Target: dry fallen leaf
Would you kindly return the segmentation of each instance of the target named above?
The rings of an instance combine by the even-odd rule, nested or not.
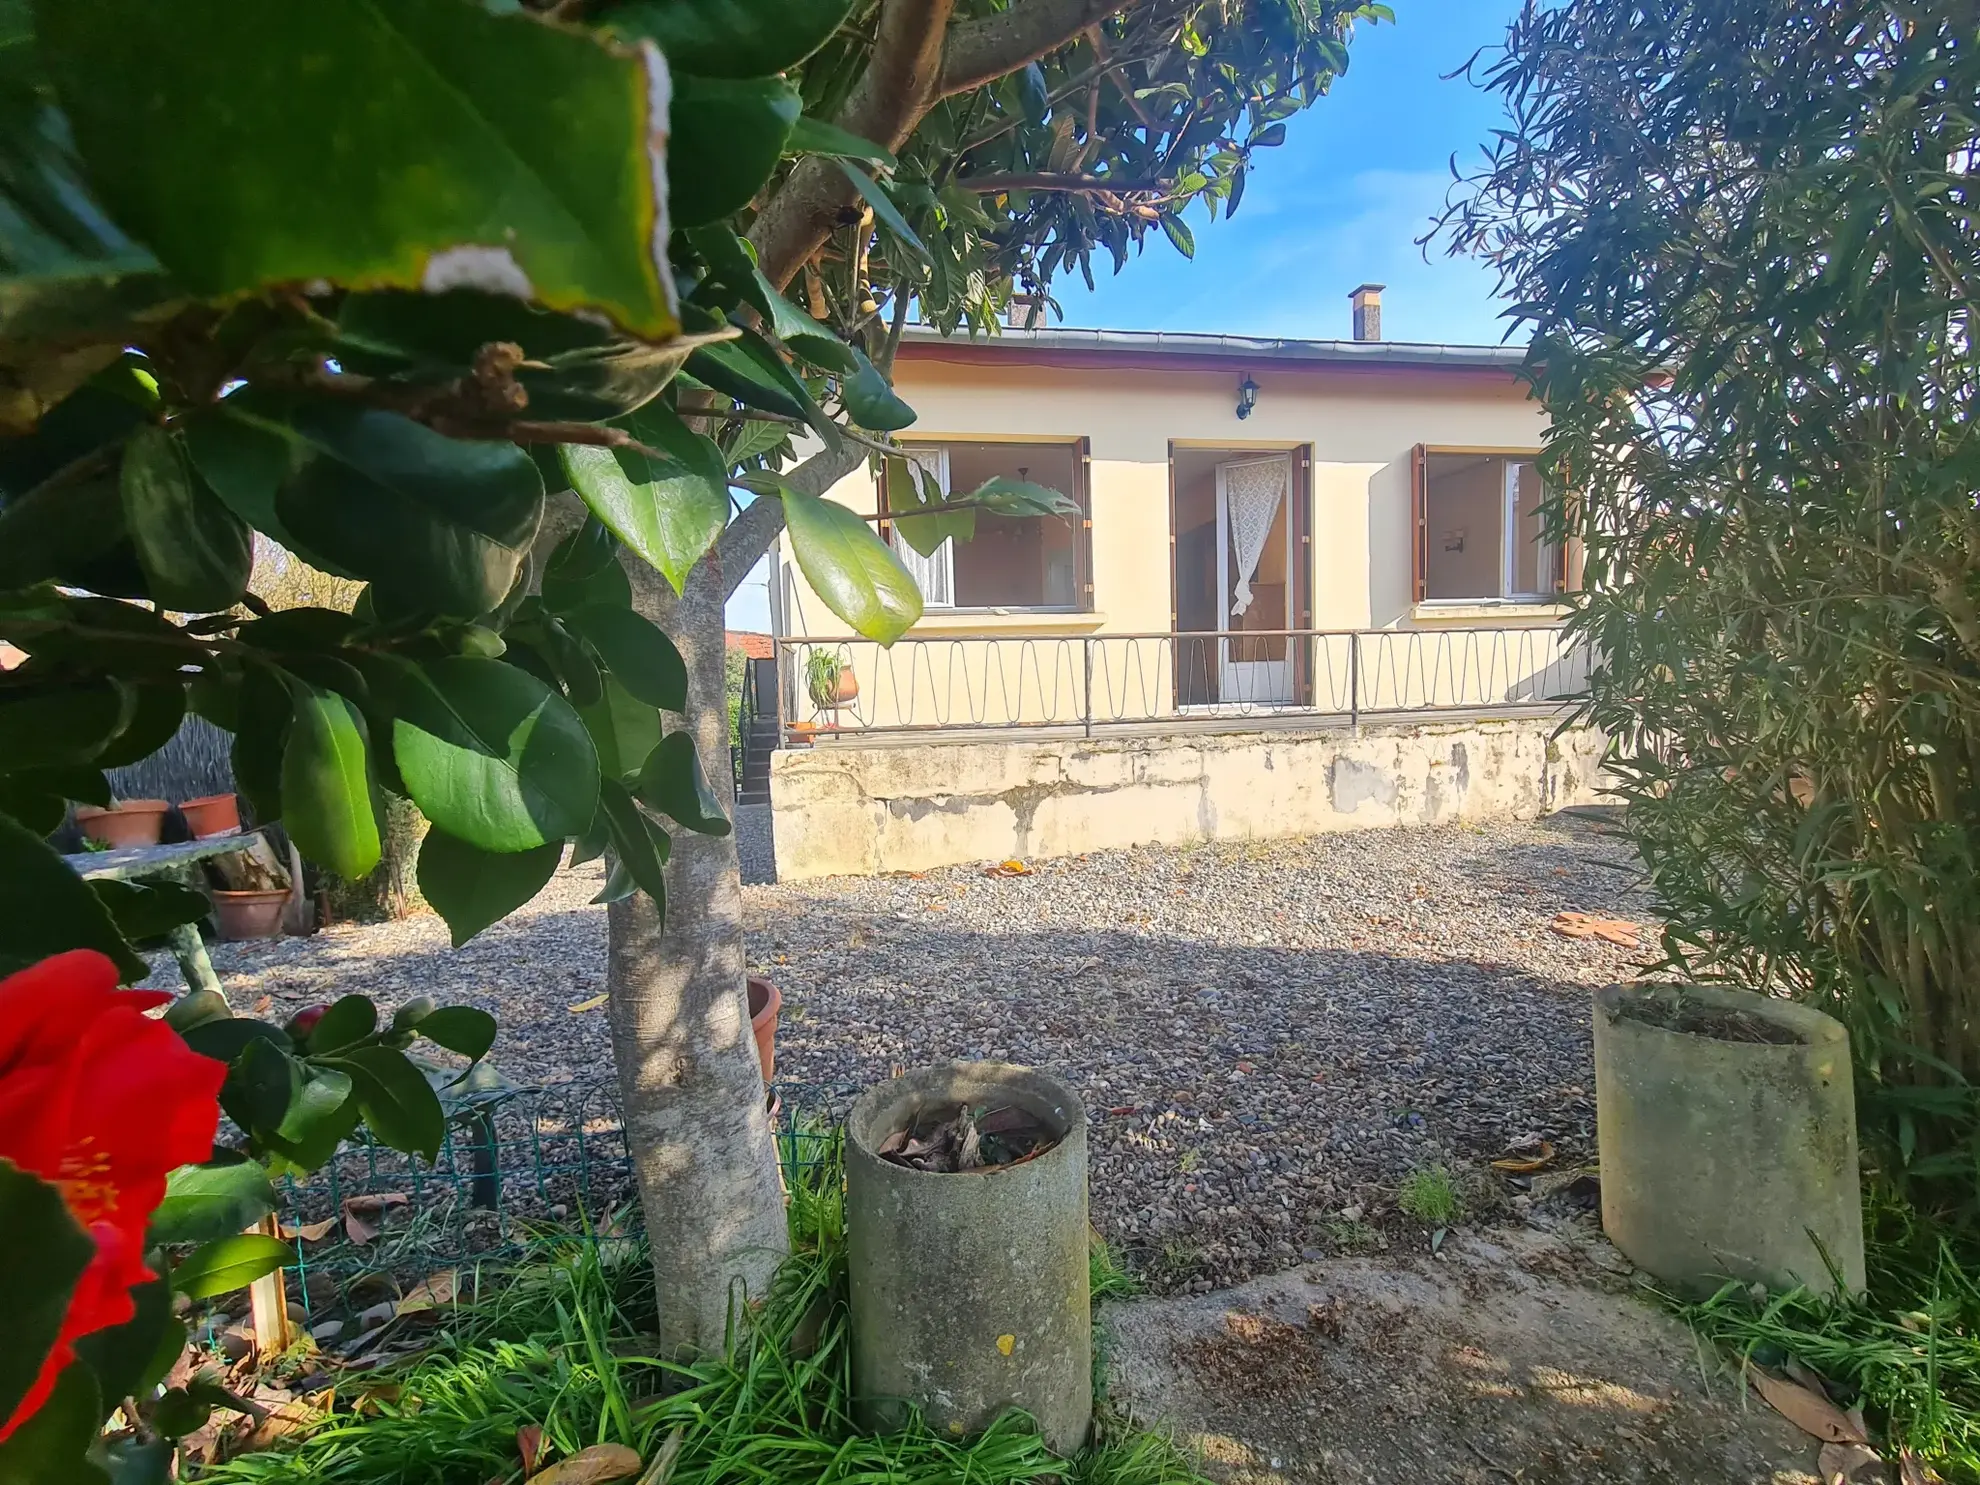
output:
[[[274,1002],[272,995],[263,994],[253,1004],[250,1011],[250,1015],[256,1017],[264,1016],[273,1009]]]
[[[1541,1140],[1532,1154],[1508,1157],[1491,1162],[1492,1169],[1513,1174],[1525,1174],[1540,1171],[1554,1159],[1555,1150],[1550,1141]]]
[[[642,1462],[640,1456],[630,1448],[615,1443],[589,1447],[549,1467],[532,1477],[534,1485],[595,1485],[627,1478],[639,1473]]]
[[[1806,1433],[1825,1442],[1845,1444],[1864,1444],[1868,1442],[1866,1433],[1828,1399],[1797,1383],[1775,1376],[1761,1368],[1749,1365],[1747,1374],[1752,1384],[1770,1406]]]
[[[666,1485],[672,1474],[684,1441],[684,1428],[678,1425],[669,1435],[659,1452],[639,1480],[639,1485]]]
[[[346,1234],[351,1242],[361,1246],[376,1238],[380,1229],[376,1220],[388,1209],[408,1205],[408,1198],[404,1193],[388,1192],[347,1197],[342,1205],[342,1216]]]
[[[1824,1485],[1850,1485],[1857,1473],[1869,1467],[1881,1465],[1882,1461],[1876,1451],[1864,1444],[1850,1443],[1824,1443],[1818,1455],[1818,1470]]]
[[[994,877],[1021,877],[1033,874],[1033,870],[1024,860],[1012,858],[984,868],[982,874]]]
[[[571,1014],[581,1014],[604,1006],[609,1000],[609,994],[602,994],[571,1005],[567,1008]]]
[[[296,1398],[279,1406],[254,1423],[253,1428],[231,1448],[231,1453],[246,1453],[268,1449],[279,1439],[306,1429],[323,1415],[312,1399]]]
[[[1943,1485],[1942,1478],[1936,1471],[1925,1465],[1915,1452],[1908,1448],[1901,1450],[1899,1464],[1901,1485]]]
[[[458,1290],[458,1274],[450,1269],[430,1275],[415,1285],[397,1304],[396,1313],[402,1315],[416,1311],[438,1308],[454,1303]]]
[[[533,1473],[540,1455],[543,1429],[539,1425],[529,1424],[519,1428],[516,1433],[516,1446],[525,1477]]]
[[[277,1235],[286,1242],[300,1239],[306,1241],[319,1241],[337,1226],[337,1219],[333,1217],[317,1222],[293,1226],[286,1223],[278,1224]]]
[[[1597,917],[1593,915],[1572,911],[1559,913],[1550,924],[1552,931],[1563,937],[1582,939],[1596,938],[1626,948],[1639,948],[1640,925],[1630,920]]]

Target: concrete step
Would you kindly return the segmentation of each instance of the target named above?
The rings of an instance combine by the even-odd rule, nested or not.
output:
[[[771,796],[767,785],[760,788],[751,788],[746,786],[737,798],[737,804],[742,805],[769,805],[771,801]]]

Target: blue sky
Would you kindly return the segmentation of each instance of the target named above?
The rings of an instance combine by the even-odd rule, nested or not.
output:
[[[1469,169],[1502,116],[1498,101],[1461,78],[1443,80],[1479,48],[1499,42],[1520,0],[1392,0],[1397,23],[1359,27],[1351,46],[1349,70],[1314,108],[1289,120],[1286,144],[1260,153],[1237,215],[1211,223],[1198,207],[1188,216],[1198,247],[1194,260],[1184,260],[1159,232],[1117,277],[1101,253],[1091,294],[1076,273],[1054,286],[1067,324],[1121,329],[1180,330],[1288,337],[1345,338],[1351,334],[1348,292],[1364,281],[1384,283],[1384,335],[1391,340],[1497,344],[1504,332],[1487,267],[1450,258],[1433,242],[1428,257],[1416,244],[1447,197],[1452,154]],[[766,569],[761,564],[728,605],[731,628],[767,630]]]

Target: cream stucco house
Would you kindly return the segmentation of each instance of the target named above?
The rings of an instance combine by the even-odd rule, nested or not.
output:
[[[890,650],[848,637],[782,550],[773,575],[773,620],[779,638],[775,705],[786,744],[770,769],[782,874],[880,869],[1188,836],[1271,833],[1435,815],[1542,809],[1574,792],[1592,770],[1577,756],[1570,788],[1547,735],[1586,668],[1560,641],[1561,591],[1575,579],[1576,553],[1548,546],[1536,515],[1542,415],[1517,378],[1518,348],[1398,344],[1379,339],[1379,289],[1355,291],[1356,340],[1322,341],[1044,328],[970,340],[910,329],[896,358],[896,386],[920,416],[899,440],[953,494],[1001,473],[1065,492],[1078,517],[979,518],[975,537],[922,558],[879,522],[924,591],[924,617]],[[862,513],[888,511],[886,482],[863,468],[829,493]],[[1449,728],[1477,730],[1446,789],[1425,771],[1450,765]],[[1301,788],[1281,777],[1261,794],[1256,777],[1293,761],[1288,750],[1312,752]],[[1387,737],[1360,785],[1350,752]],[[1479,749],[1506,753],[1503,777],[1485,778]]]

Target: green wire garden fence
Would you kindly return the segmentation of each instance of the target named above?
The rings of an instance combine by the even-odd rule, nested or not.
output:
[[[517,1086],[493,1077],[442,1092],[449,1119],[438,1157],[430,1164],[358,1136],[311,1177],[280,1182],[279,1233],[295,1247],[295,1261],[284,1270],[288,1297],[313,1326],[330,1319],[348,1320],[375,1305],[399,1299],[440,1274],[511,1267],[536,1249],[567,1248],[574,1237],[605,1245],[637,1242],[642,1234],[616,1083],[611,1078],[544,1086]],[[830,1160],[837,1122],[857,1088],[778,1086],[772,1109],[786,1187],[796,1190],[806,1172]]]

